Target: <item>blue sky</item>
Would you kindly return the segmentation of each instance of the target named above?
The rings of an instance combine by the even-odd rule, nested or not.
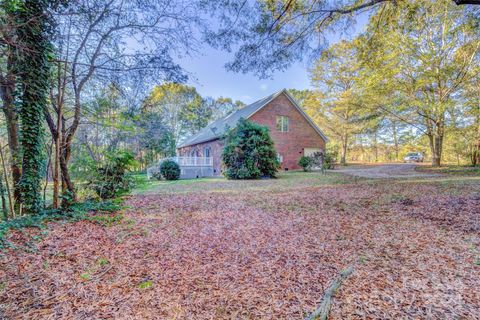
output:
[[[299,63],[294,65],[284,72],[276,72],[271,79],[259,79],[255,76],[251,74],[245,74],[230,72],[225,69],[224,64],[231,60],[231,54],[210,48],[204,48],[204,55],[182,60],[181,65],[191,74],[188,84],[196,87],[198,92],[203,96],[219,97],[220,96],[232,98],[234,100],[240,100],[248,104],[283,88],[292,88],[301,89],[310,88],[310,83],[306,66]]]
[[[272,79],[259,79],[251,74],[245,74],[229,72],[225,69],[224,65],[231,60],[233,53],[221,51],[208,47],[198,50],[203,53],[193,57],[182,59],[180,63],[185,70],[191,74],[188,84],[196,87],[198,92],[203,96],[210,96],[216,98],[221,96],[225,97],[229,97],[235,100],[240,100],[247,104],[284,88],[306,89],[311,87],[306,63],[299,63],[292,65],[289,69],[284,72],[277,72],[273,74]],[[351,36],[361,31],[367,22],[368,16],[364,13],[357,17],[357,24],[350,33]],[[326,35],[330,44],[334,43],[340,38],[345,38],[345,35],[333,34]]]

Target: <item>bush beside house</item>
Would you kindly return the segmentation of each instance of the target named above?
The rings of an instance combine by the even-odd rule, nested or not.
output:
[[[181,171],[179,166],[175,161],[171,160],[166,160],[161,163],[160,168],[160,172],[161,176],[167,180],[178,180],[180,177]]]
[[[224,175],[230,179],[256,179],[264,177],[275,177],[277,171],[280,165],[277,156],[273,141],[270,136],[268,128],[253,122],[241,118],[236,128],[228,132],[225,138],[225,145],[222,155],[222,159],[224,166]]]
[[[313,159],[311,157],[307,156],[302,156],[299,160],[298,164],[302,167],[303,171],[308,172],[312,170]]]
[[[318,169],[333,169],[337,158],[337,152],[328,151],[322,152],[317,152],[310,156],[302,156],[299,160],[298,164],[303,168],[303,171],[308,172],[315,168]]]
[[[334,169],[336,163],[338,158],[338,152],[336,151],[327,150],[324,155],[324,168],[327,169]]]

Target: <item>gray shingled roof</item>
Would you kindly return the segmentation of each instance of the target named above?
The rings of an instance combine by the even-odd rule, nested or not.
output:
[[[213,122],[201,130],[196,134],[188,138],[176,147],[180,148],[214,140],[222,137],[227,130],[235,127],[241,118],[247,119],[275,98],[282,93],[285,93],[295,106],[306,118],[323,139],[328,142],[328,139],[321,131],[303,111],[286,89],[280,91],[263,98],[232,113],[225,117],[217,120]]]

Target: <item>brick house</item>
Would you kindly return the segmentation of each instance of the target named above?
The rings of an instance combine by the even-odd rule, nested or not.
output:
[[[177,148],[177,157],[212,157],[213,165],[213,174],[218,176],[221,172],[221,156],[223,149],[222,135],[230,128],[234,128],[239,120],[243,118],[268,127],[278,153],[282,170],[291,170],[300,169],[298,162],[299,158],[304,155],[310,155],[315,152],[323,150],[328,139],[301,108],[287,90],[283,90],[261,99],[227,116],[212,123],[196,134],[179,144]]]

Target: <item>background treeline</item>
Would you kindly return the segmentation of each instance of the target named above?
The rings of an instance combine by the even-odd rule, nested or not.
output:
[[[75,179],[82,179],[83,173],[99,162],[103,161],[110,154],[116,153],[120,150],[132,152],[136,160],[135,170],[144,170],[148,166],[162,158],[174,156],[176,152],[176,146],[179,141],[197,132],[209,123],[234,111],[244,106],[243,102],[221,97],[216,99],[209,97],[202,97],[194,87],[176,83],[165,83],[161,85],[154,86],[150,93],[141,101],[129,106],[128,92],[113,83],[99,90],[85,106],[85,115],[82,119],[78,133],[73,144],[71,168]]]
[[[201,97],[194,88],[182,85],[188,78],[186,73],[174,60],[178,57],[196,53],[206,26],[199,13],[202,1],[141,0],[137,1],[107,0],[74,0],[70,1],[26,0],[5,0],[0,3],[0,95],[2,107],[0,146],[1,164],[0,194],[4,217],[27,213],[34,214],[41,212],[46,204],[52,204],[53,208],[65,207],[91,194],[85,194],[107,185],[112,188],[111,173],[127,167],[139,170],[160,157],[173,155],[178,139],[193,133],[217,117],[227,114],[243,104],[227,98]]]
[[[229,113],[243,105],[230,99],[201,97],[194,88],[183,85],[189,74],[176,62],[178,58],[198,54],[205,44],[225,50],[237,50],[226,69],[267,76],[273,71],[286,69],[294,62],[311,57],[310,72],[314,91],[294,93],[307,111],[332,140],[331,148],[337,148],[341,160],[376,161],[400,159],[406,151],[424,151],[436,166],[443,161],[479,162],[480,121],[479,54],[479,11],[458,6],[452,1],[310,1],[276,0],[267,1],[193,0],[5,0],[0,3],[0,99],[2,110],[0,133],[0,197],[4,216],[40,213],[47,203],[56,208],[65,207],[87,196],[98,196],[98,186],[115,186],[108,172],[118,172],[122,168],[142,169],[159,158],[173,154],[175,144],[216,118]],[[346,30],[354,21],[354,13],[370,9],[368,29],[356,38],[328,46],[324,32],[331,30]]]
[[[438,166],[443,162],[478,165],[480,160],[480,20],[477,16],[466,14],[463,8],[456,6],[450,1],[416,1],[401,3],[401,10],[394,6],[387,6],[370,18],[366,31],[350,41],[341,41],[324,51],[310,69],[311,80],[316,90],[293,92],[307,111],[332,140],[330,147],[338,150],[342,164],[348,161],[400,161],[408,151],[423,152],[434,166]]]

